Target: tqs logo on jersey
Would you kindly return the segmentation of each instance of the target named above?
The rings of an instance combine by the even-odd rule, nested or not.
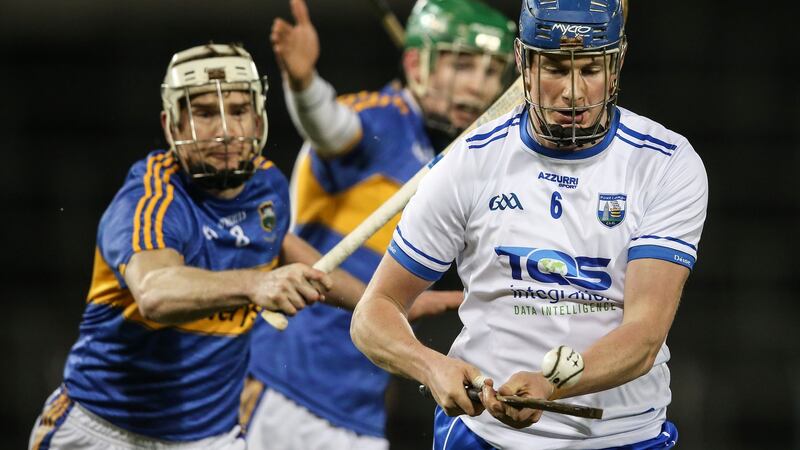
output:
[[[505,246],[495,247],[495,252],[503,261],[507,256],[512,278],[518,280],[523,280],[523,266],[529,277],[542,283],[555,283],[561,285],[572,285],[587,289],[598,291],[608,289],[612,283],[611,276],[604,270],[612,260],[605,258],[580,256],[574,257],[563,252],[551,249]]]
[[[268,232],[272,232],[276,223],[276,216],[274,212],[273,201],[267,201],[259,205],[258,210],[260,218],[260,222],[263,229]]]
[[[607,227],[611,228],[619,224],[624,220],[626,211],[626,203],[627,195],[623,194],[607,194],[599,193],[597,216],[599,221]]]
[[[503,194],[492,197],[489,202],[489,209],[493,211],[497,210],[516,209],[524,210],[522,205],[515,193],[511,193],[510,195]]]

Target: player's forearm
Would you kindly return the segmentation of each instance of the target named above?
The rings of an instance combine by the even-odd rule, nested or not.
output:
[[[172,266],[151,271],[143,279],[140,287],[134,294],[141,313],[146,318],[160,323],[171,324],[186,322],[199,319],[219,311],[231,310],[249,304],[253,285],[255,281],[255,271],[244,270],[222,271],[217,272],[186,266]]]
[[[586,366],[579,381],[574,387],[556,390],[555,398],[569,397],[607,390],[619,386],[635,379],[649,372],[665,339],[663,335],[654,331],[651,325],[643,322],[632,322],[623,324],[599,340],[582,354]]]
[[[325,294],[325,302],[337,306],[353,311],[364,293],[366,285],[345,271],[340,269],[336,269],[330,274],[333,280],[333,287],[329,292]]]
[[[400,306],[389,299],[375,296],[368,294],[359,303],[355,310],[351,323],[351,337],[356,347],[374,363],[388,372],[424,382],[428,379],[430,365],[429,361],[441,354],[421,344],[415,337],[407,319]]]
[[[366,286],[365,284],[342,269],[337,269],[330,273],[333,281],[333,286],[330,291],[325,293],[326,303],[344,308],[352,311],[364,293]],[[290,233],[285,238],[281,252],[281,260],[285,263],[300,263],[312,266],[323,256],[317,250],[305,241],[297,236]]]
[[[300,91],[294,91],[287,80],[284,87],[285,99],[290,116],[298,132],[312,143],[317,153],[324,157],[334,157],[348,151],[360,139],[362,132],[361,125],[357,113],[336,101],[336,93],[331,85],[314,73],[314,77],[306,87]]]
[[[677,310],[683,286],[689,274],[688,269],[679,265],[655,259],[638,259],[629,263],[626,275],[624,316],[621,325],[607,334],[582,353],[585,364],[584,372],[579,382],[571,388],[556,394],[563,397],[601,391],[621,385],[648,373],[651,369],[666,338]]]

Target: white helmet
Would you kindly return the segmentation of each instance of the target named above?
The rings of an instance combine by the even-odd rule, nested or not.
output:
[[[268,132],[268,124],[265,103],[268,86],[266,78],[260,79],[254,62],[250,54],[239,45],[227,45],[209,44],[195,47],[174,54],[169,65],[161,89],[163,109],[167,117],[167,133],[171,149],[191,179],[206,188],[223,189],[240,186],[255,173],[254,160],[265,146]],[[223,91],[244,91],[250,93],[252,109],[263,125],[261,136],[231,136],[223,104]],[[218,170],[205,164],[193,162],[185,153],[201,143],[218,143],[226,146],[233,141],[252,143],[250,154],[242,155],[238,168],[227,170]],[[193,96],[207,93],[218,93],[222,135],[206,140],[198,140],[191,102]],[[173,129],[179,125],[181,118],[181,106],[186,107],[192,139],[174,140]]]

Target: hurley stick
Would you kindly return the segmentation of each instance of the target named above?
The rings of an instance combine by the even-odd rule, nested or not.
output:
[[[384,225],[403,209],[415,192],[421,180],[439,160],[447,154],[454,146],[458,142],[468,135],[472,130],[493,120],[507,113],[524,99],[522,77],[518,77],[516,81],[481,115],[435,158],[431,162],[421,169],[392,196],[318,261],[314,264],[314,268],[324,272],[329,273],[337,267]],[[261,317],[279,330],[285,329],[288,324],[286,317],[281,313],[262,309]]]

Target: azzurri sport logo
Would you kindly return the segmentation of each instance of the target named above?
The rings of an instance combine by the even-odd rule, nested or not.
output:
[[[577,188],[579,181],[579,177],[573,177],[558,175],[560,174],[540,172],[537,179],[548,181],[555,183],[560,187],[569,189],[573,189]]]
[[[508,257],[512,278],[516,280],[523,280],[525,276],[542,283],[553,283],[561,285],[571,285],[586,289],[597,291],[607,290],[611,286],[612,282],[610,275],[605,269],[611,261],[607,258],[580,256],[575,257],[560,251],[549,249],[529,247],[501,246],[495,248],[495,253],[502,258]]]
[[[512,192],[508,195],[504,194],[497,195],[491,198],[489,202],[489,209],[493,211],[497,210],[516,209],[524,210],[524,209],[516,194]]]

